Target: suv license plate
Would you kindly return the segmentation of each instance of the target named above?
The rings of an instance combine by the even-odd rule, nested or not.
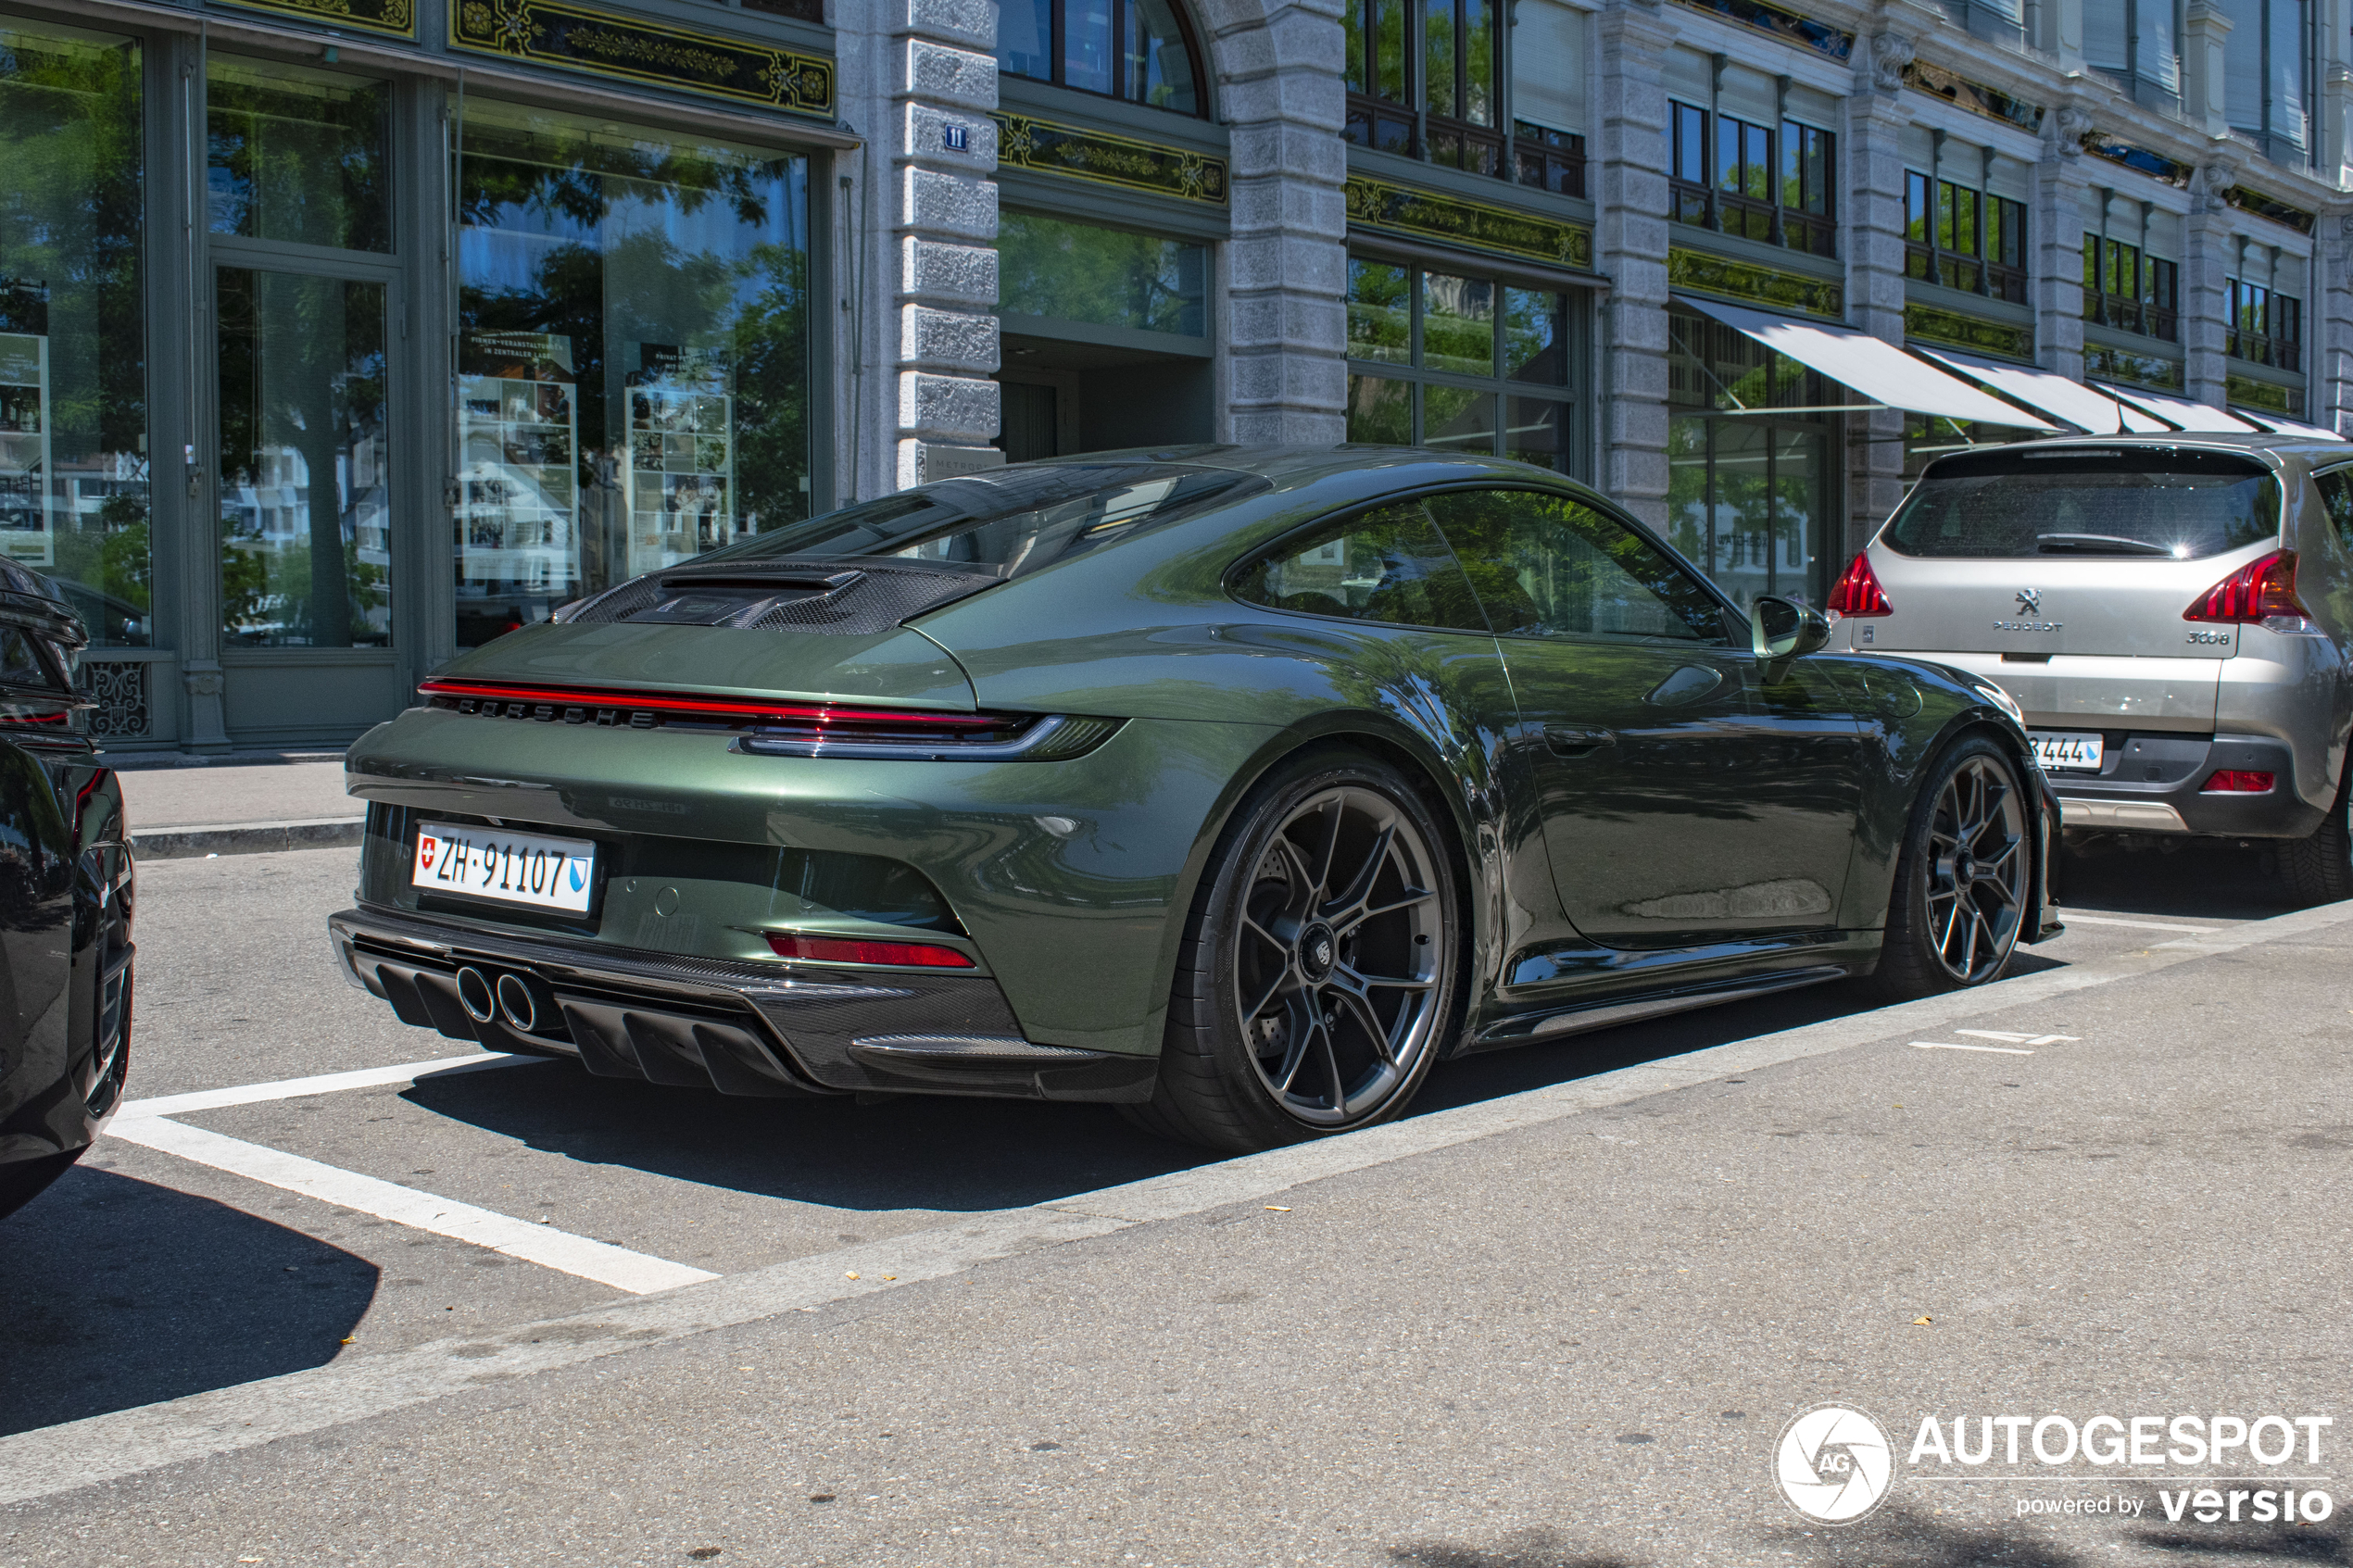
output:
[[[2103,735],[2099,733],[2053,732],[2031,732],[2030,735],[2039,765],[2046,771],[2099,771],[2103,763]]]
[[[517,833],[502,829],[423,822],[419,827],[411,880],[416,888],[548,909],[585,914],[594,884],[594,842]]]

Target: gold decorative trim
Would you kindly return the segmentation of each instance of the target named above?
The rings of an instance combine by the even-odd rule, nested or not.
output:
[[[1224,158],[1023,115],[999,113],[992,116],[999,129],[999,167],[1051,174],[1222,207],[1227,200],[1228,166]]]
[[[453,0],[449,41],[454,47],[562,67],[585,73],[676,88],[829,120],[835,112],[834,62],[769,45],[667,24],[659,24],[557,0]]]
[[[1843,288],[1841,282],[1787,272],[1757,264],[1680,247],[1669,248],[1668,275],[1670,285],[1744,301],[1792,309],[1834,320],[1843,320]]]
[[[1588,272],[1593,266],[1592,230],[1589,224],[1555,220],[1352,175],[1344,187],[1349,222],[1366,229],[1382,230],[1479,250],[1526,257]]]
[[[414,41],[417,30],[414,0],[224,0],[241,8],[259,10],[335,27],[356,29]]]

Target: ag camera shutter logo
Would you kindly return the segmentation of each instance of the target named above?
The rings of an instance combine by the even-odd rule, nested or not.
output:
[[[1881,1426],[1867,1413],[1844,1405],[1824,1404],[1802,1412],[1784,1427],[1775,1452],[1775,1477],[1786,1499],[1802,1516],[1823,1524],[1855,1524],[1873,1512],[1886,1497],[1894,1479],[1893,1449]]]

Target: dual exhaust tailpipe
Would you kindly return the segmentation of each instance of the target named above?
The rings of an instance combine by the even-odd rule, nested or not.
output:
[[[498,974],[495,979],[471,965],[459,968],[455,977],[459,1000],[467,1016],[479,1025],[501,1019],[508,1027],[523,1034],[537,1033],[542,1024],[557,1022],[551,997],[544,999],[521,977],[512,973]]]

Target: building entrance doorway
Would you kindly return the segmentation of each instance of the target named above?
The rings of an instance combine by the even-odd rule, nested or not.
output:
[[[1206,349],[1197,356],[1009,333],[1004,336],[1000,372],[1002,433],[995,443],[1012,462],[1125,447],[1202,443],[1214,440],[1213,367]]]

